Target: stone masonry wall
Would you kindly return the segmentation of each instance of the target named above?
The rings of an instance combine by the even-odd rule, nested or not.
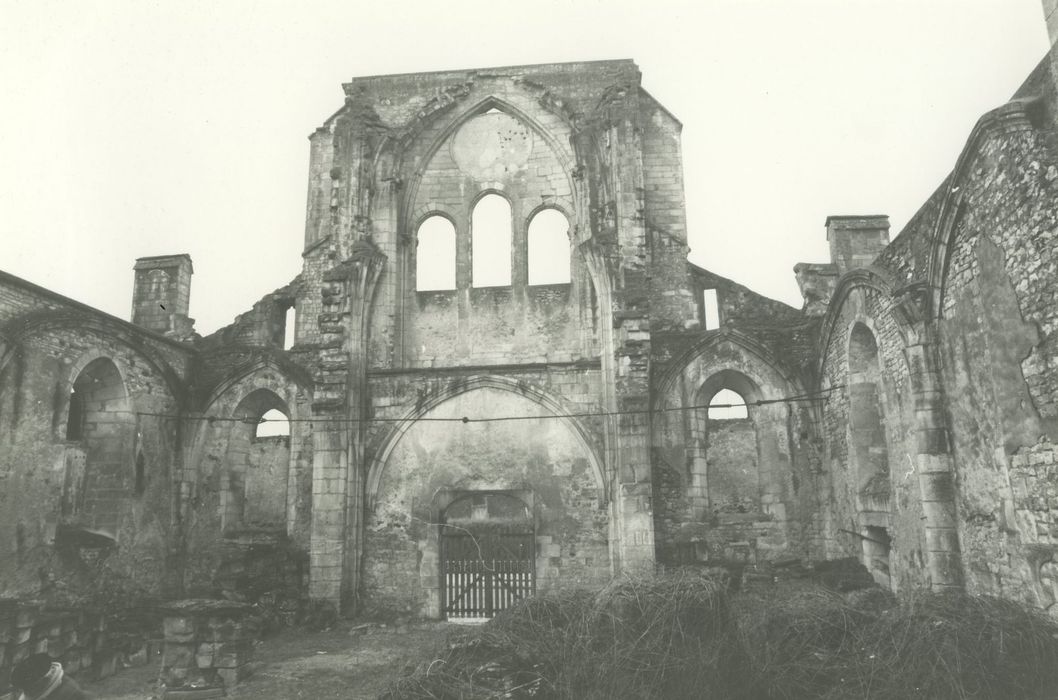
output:
[[[1058,554],[1052,516],[1058,510],[1049,470],[1056,456],[1054,445],[1058,436],[1058,212],[1058,162],[1044,132],[1032,129],[993,132],[984,138],[959,183],[966,195],[952,234],[951,260],[944,290],[941,353],[945,380],[949,392],[954,452],[959,472],[960,536],[969,589],[1021,599],[1055,611],[1054,559]]]
[[[875,290],[860,288],[853,291],[842,306],[826,351],[822,386],[829,389],[823,411],[823,435],[825,442],[824,474],[820,484],[824,497],[821,516],[826,557],[833,558],[849,556],[864,558],[865,527],[885,528],[890,538],[889,575],[892,586],[898,590],[925,584],[925,544],[918,481],[914,478],[914,398],[908,381],[909,371],[903,352],[904,342],[895,322],[888,313],[888,300]],[[865,492],[866,465],[859,463],[864,457],[856,455],[857,431],[866,428],[853,412],[852,402],[862,379],[850,370],[850,333],[858,323],[877,345],[877,381],[875,388],[883,434],[868,451],[884,449],[887,468],[880,474],[881,483],[871,484],[870,497]],[[878,519],[870,513],[888,512]]]
[[[130,595],[160,594],[166,586],[172,519],[170,485],[175,469],[174,458],[179,452],[175,416],[178,404],[167,381],[150,359],[105,330],[75,325],[23,334],[0,370],[0,528],[7,535],[0,539],[0,559],[13,565],[0,570],[0,592],[10,595],[41,594],[62,598],[126,592]],[[88,406],[90,420],[94,410],[102,409],[112,422],[87,425],[99,438],[66,440],[71,388],[82,369],[98,358],[118,371],[116,406]],[[51,545],[63,529],[86,525],[104,528],[115,541],[117,548],[98,550],[74,541],[61,550]]]
[[[536,589],[542,591],[568,586],[603,584],[611,574],[608,538],[609,520],[598,460],[561,419],[548,418],[549,410],[513,392],[481,387],[451,398],[422,416],[427,419],[450,418],[457,422],[413,422],[388,453],[376,490],[370,496],[365,553],[366,588],[373,605],[432,616],[440,615],[438,556],[443,514],[437,511],[436,500],[439,490],[492,491],[531,491],[535,505]],[[461,416],[540,416],[529,420],[460,424]]]
[[[765,401],[799,394],[794,385],[763,356],[714,330],[695,351],[658,379],[653,439],[656,481],[654,492],[658,559],[665,563],[755,563],[804,553],[803,532],[810,510],[798,502],[809,494],[801,491],[807,479],[806,457],[791,437],[801,432],[799,411],[781,402],[748,408],[749,418],[733,420],[710,419],[705,408],[719,389],[736,391],[747,402]]]
[[[240,543],[253,547],[260,538],[265,556],[280,543],[289,543],[296,552],[308,553],[312,503],[312,447],[309,405],[311,393],[276,368],[265,366],[224,387],[202,410],[205,417],[197,420],[186,477],[196,508],[191,512],[186,526],[187,548],[195,555],[187,562],[187,589],[196,596],[217,593],[227,559],[241,560],[245,554]],[[291,418],[288,437],[254,438],[255,421],[273,407]]]
[[[927,353],[935,353],[944,395],[947,430],[944,448],[950,451],[955,473],[953,503],[965,584],[970,591],[1000,595],[1054,609],[1054,495],[1048,484],[1058,417],[1055,388],[1058,381],[1058,290],[1056,201],[1058,170],[1054,154],[1053,99],[1049,82],[1029,79],[1016,101],[985,115],[972,134],[956,168],[903,231],[874,261],[876,282],[854,282],[832,305],[822,369],[824,388],[857,381],[848,359],[849,331],[857,322],[870,329],[879,349],[881,384],[879,389],[893,498],[890,512],[891,560],[895,588],[928,584],[922,553],[928,545],[921,527],[924,494],[914,485],[916,474],[915,452],[923,447],[914,416],[922,411],[912,384],[912,342],[926,343]],[[833,391],[824,413],[830,491],[823,515],[830,554],[853,554],[858,547],[842,537],[856,519],[855,480],[848,471],[856,461],[848,392]],[[905,300],[924,280],[932,292],[916,307]],[[1029,88],[1043,85],[1044,100],[1036,100]]]

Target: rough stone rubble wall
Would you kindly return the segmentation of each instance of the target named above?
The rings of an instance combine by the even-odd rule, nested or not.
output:
[[[920,356],[911,345],[925,341],[943,391],[946,437],[943,445],[953,464],[954,478],[951,500],[961,553],[961,574],[969,590],[1019,599],[1053,610],[1058,596],[1055,559],[1058,553],[1053,514],[1056,508],[1052,470],[1058,426],[1058,220],[1058,162],[1054,149],[1055,121],[1051,83],[1035,73],[1014,102],[984,117],[972,135],[955,171],[873,264],[875,282],[854,283],[830,311],[833,330],[824,349],[823,386],[849,382],[848,330],[857,320],[870,328],[878,342],[893,505],[891,512],[892,570],[898,588],[929,584],[931,573],[922,553],[933,545],[922,525],[923,491],[915,487],[916,451],[921,451],[921,404],[914,381]],[[848,473],[851,437],[848,392],[834,392],[824,412],[829,468],[825,514],[827,553],[854,554],[856,547],[840,530],[857,530],[856,499]],[[927,302],[918,307],[927,324],[908,316],[910,290],[923,281],[929,284]]]

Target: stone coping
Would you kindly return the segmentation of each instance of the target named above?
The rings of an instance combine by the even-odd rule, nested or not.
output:
[[[162,612],[172,616],[206,615],[241,614],[249,614],[253,609],[253,605],[234,601],[214,599],[183,599],[185,600],[172,601],[158,606]]]

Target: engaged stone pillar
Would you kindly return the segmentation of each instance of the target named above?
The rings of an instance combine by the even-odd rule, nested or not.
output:
[[[165,698],[215,697],[202,693],[210,688],[221,691],[216,697],[223,697],[224,689],[232,687],[249,675],[254,643],[259,631],[259,625],[250,605],[218,600],[197,600],[193,599],[173,602],[163,607],[164,621],[164,647],[162,681],[166,688]]]
[[[633,574],[646,574],[653,573],[655,566],[655,549],[653,519],[651,504],[652,491],[650,483],[620,484],[620,493],[617,501],[614,505],[618,515],[617,521],[620,528],[620,559],[622,572]]]
[[[957,526],[954,462],[950,453],[944,394],[935,357],[936,347],[933,320],[934,299],[933,290],[923,282],[914,282],[894,291],[894,311],[909,331],[909,341],[905,350],[914,392],[916,423],[916,453],[915,467],[923,506],[927,562],[932,590],[939,591],[961,589],[963,585],[962,565]]]
[[[923,343],[907,347],[907,353],[915,390],[916,434],[916,468],[922,501],[930,578],[932,590],[947,590],[962,587],[961,553],[958,540],[953,461],[948,448],[948,436],[944,412],[943,397],[936,374],[929,360],[930,346]]]

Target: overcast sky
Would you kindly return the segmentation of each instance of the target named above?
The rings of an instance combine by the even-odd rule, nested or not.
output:
[[[681,119],[692,261],[799,307],[792,266],[799,261],[826,262],[824,219],[828,214],[890,214],[895,235],[953,166],[977,117],[1006,101],[1042,57],[1048,44],[1039,0],[747,0],[682,2],[594,0],[517,2],[198,2],[0,1],[0,269],[128,319],[135,257],[188,252],[195,262],[190,311],[203,334],[216,329],[300,272],[309,133],[343,103],[340,84],[353,76],[534,63],[629,58],[638,62],[646,89]]]

